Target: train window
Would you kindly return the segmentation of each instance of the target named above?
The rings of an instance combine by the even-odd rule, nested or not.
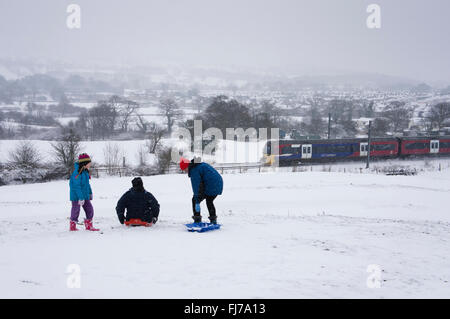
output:
[[[348,150],[348,149],[347,145],[336,145],[335,148],[335,152],[347,152]]]
[[[395,144],[372,144],[371,147],[371,151],[386,151],[395,150]]]
[[[289,154],[291,149],[289,146],[283,146],[280,150],[280,154]]]
[[[322,153],[326,154],[331,153],[333,152],[330,145],[324,145],[320,147],[319,152]]]
[[[440,148],[450,148],[450,142],[440,142]]]
[[[281,150],[280,154],[297,154],[301,152],[301,148],[293,147],[291,146],[293,145],[286,145],[281,148]]]
[[[328,153],[326,145],[313,145],[313,147],[314,153],[319,154],[324,154]]]
[[[337,145],[330,144],[328,145],[313,145],[314,153],[321,154],[329,154],[347,152],[352,153],[358,151],[359,151],[359,145],[355,144],[351,144]]]
[[[419,142],[415,142],[413,143],[409,143],[405,145],[405,148],[409,150],[420,149],[427,149],[429,144],[427,143]]]

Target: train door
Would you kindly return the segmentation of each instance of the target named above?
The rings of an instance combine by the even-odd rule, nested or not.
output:
[[[439,140],[431,140],[430,143],[430,153],[439,153]]]
[[[360,144],[360,156],[367,156],[368,148],[368,144],[367,142],[363,142],[361,143]]]
[[[312,145],[310,144],[303,144],[302,147],[302,159],[308,159],[312,158]]]

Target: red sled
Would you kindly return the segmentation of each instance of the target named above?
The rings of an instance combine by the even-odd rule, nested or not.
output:
[[[140,219],[131,219],[127,221],[125,221],[125,225],[128,226],[138,226],[151,227],[152,225],[152,223],[150,223],[143,221]]]

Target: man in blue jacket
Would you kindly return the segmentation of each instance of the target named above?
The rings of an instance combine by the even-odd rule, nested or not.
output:
[[[223,180],[220,174],[210,165],[195,159],[189,162],[187,159],[181,158],[180,163],[180,170],[188,170],[188,176],[191,180],[192,189],[194,194],[192,200],[193,218],[195,223],[200,223],[202,219],[200,211],[200,203],[206,198],[206,203],[209,213],[209,218],[211,223],[216,224],[217,222],[217,217],[215,207],[213,202],[217,196],[222,194],[223,188]]]
[[[116,211],[121,224],[132,219],[139,219],[143,222],[150,224],[154,224],[157,222],[159,214],[160,206],[155,197],[149,192],[144,189],[142,178],[138,177],[132,180],[132,188],[125,193],[120,199],[117,204]],[[125,218],[125,208],[127,213]]]

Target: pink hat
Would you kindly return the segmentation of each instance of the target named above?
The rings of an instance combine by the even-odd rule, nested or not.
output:
[[[79,155],[78,159],[78,163],[86,162],[90,162],[91,160],[90,156],[88,154],[84,153],[83,153]]]

